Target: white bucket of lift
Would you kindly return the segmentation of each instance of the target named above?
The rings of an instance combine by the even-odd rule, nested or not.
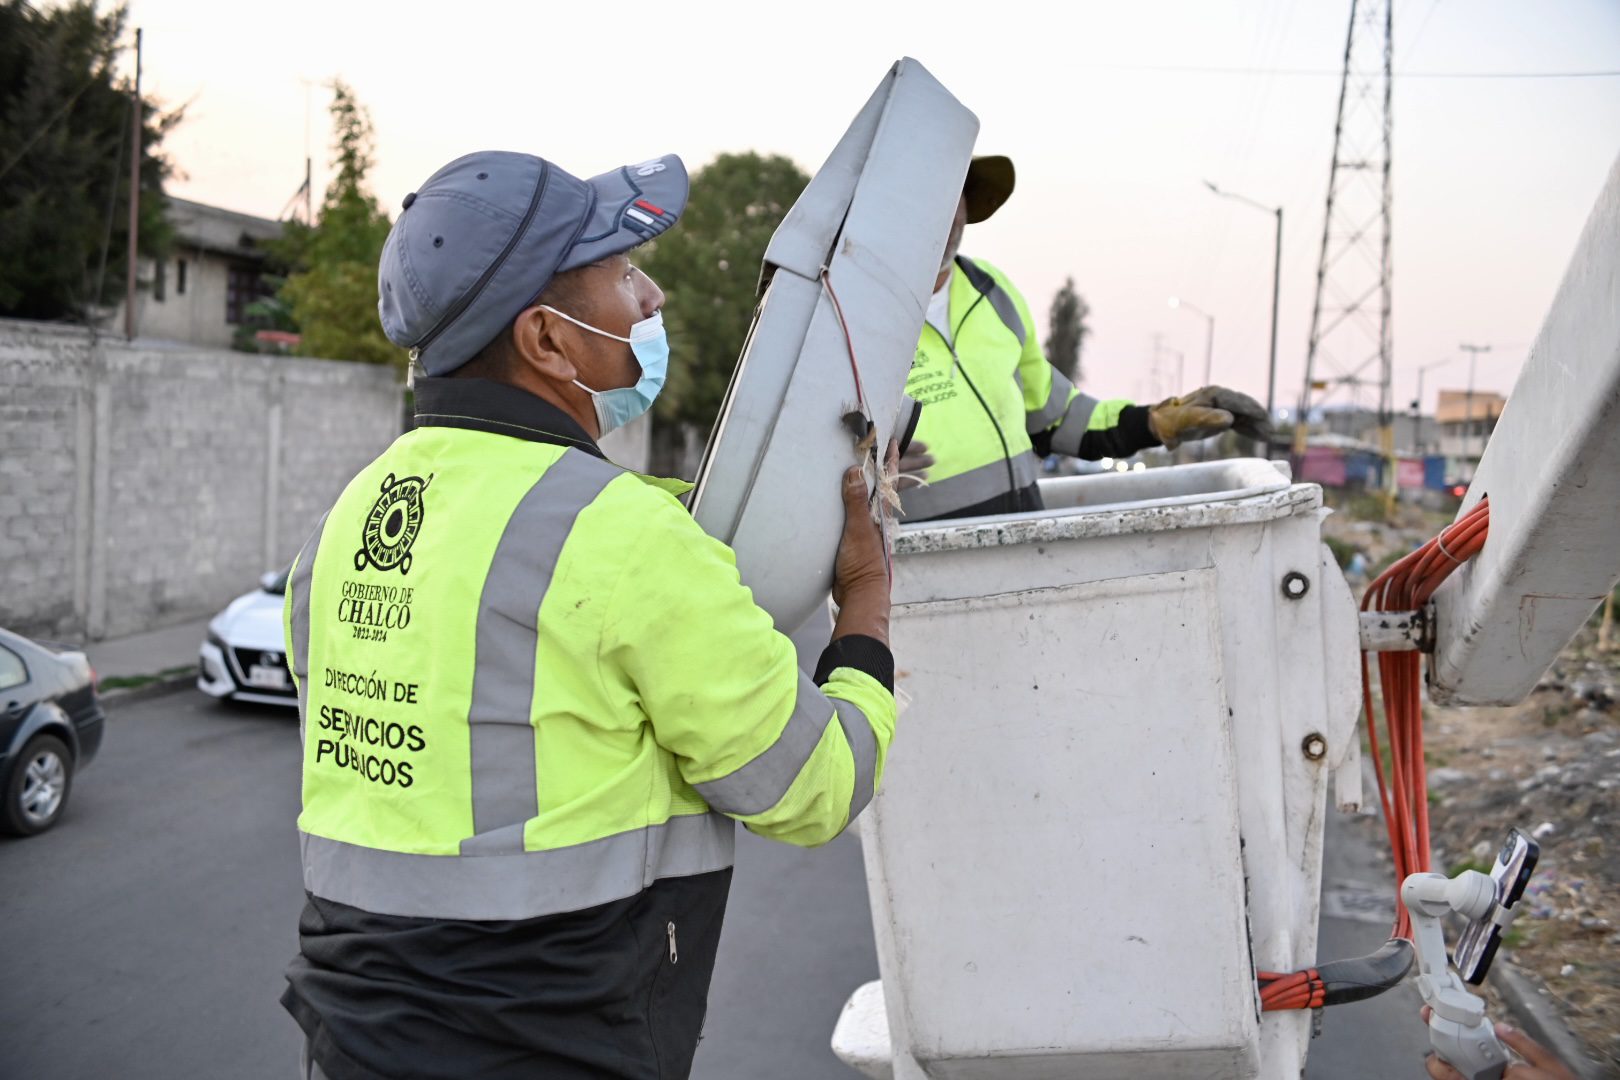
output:
[[[871,1077],[953,1079],[1298,1077],[1309,1037],[1306,1013],[1259,1013],[1253,970],[1293,970],[1314,961],[1323,816],[1329,770],[1339,764],[1354,779],[1358,624],[1347,584],[1320,542],[1321,492],[1263,461],[1239,460],[1044,482],[1045,512],[905,526],[896,545],[893,630],[898,690],[909,698],[878,794],[861,828],[883,982],[852,997],[833,1040],[839,1055]]]

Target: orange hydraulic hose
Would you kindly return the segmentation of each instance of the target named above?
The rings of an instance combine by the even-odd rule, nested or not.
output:
[[[1409,874],[1428,870],[1432,859],[1422,724],[1422,658],[1418,651],[1380,652],[1377,657],[1388,742],[1388,767],[1380,750],[1368,654],[1362,652],[1362,698],[1379,797],[1395,865],[1396,917],[1391,940],[1411,939],[1410,918],[1398,898],[1399,885]],[[1489,505],[1487,497],[1435,537],[1385,570],[1368,586],[1361,604],[1361,611],[1410,611],[1422,609],[1451,573],[1482,550],[1489,530]],[[1263,1010],[1314,1008],[1330,1003],[1327,982],[1316,968],[1294,973],[1257,972]]]

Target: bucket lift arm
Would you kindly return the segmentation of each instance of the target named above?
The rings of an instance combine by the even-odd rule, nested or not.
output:
[[[1614,540],[1620,505],[1620,160],[1616,160],[1592,211],[1553,303],[1475,475],[1459,518],[1488,495],[1491,506],[1490,538],[1479,556],[1455,575],[1436,595],[1436,644],[1428,687],[1435,702],[1458,705],[1509,705],[1522,701],[1620,578],[1620,545]]]

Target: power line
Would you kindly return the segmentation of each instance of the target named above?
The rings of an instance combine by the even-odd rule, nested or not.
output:
[[[2,178],[23,159],[36,142],[55,127],[81,96],[93,85],[99,81],[101,72],[93,72],[90,76],[24,143],[11,159],[0,167],[0,178]],[[38,16],[44,16],[43,12],[28,0],[22,0],[23,6],[34,12]],[[29,29],[38,31],[36,27],[29,25]],[[120,47],[114,51],[123,51]]]
[[[89,300],[89,305],[99,305],[103,302],[105,273],[110,245],[112,239],[117,195],[119,190],[119,181],[122,171],[124,151],[133,125],[129,114],[135,107],[132,100],[127,107],[125,122],[121,127],[112,180],[110,186],[103,245],[97,272],[95,290]]]
[[[1432,16],[1439,5],[1440,0],[1432,0],[1417,31],[1406,50],[1408,57],[1415,53]]]
[[[42,126],[31,135],[11,159],[0,170],[1,179],[24,158],[33,145],[56,125],[85,91],[98,80],[98,76],[94,74],[67,99],[62,104]]]
[[[1210,74],[1248,76],[1341,77],[1343,72],[1323,69],[1224,67],[1189,65],[1152,65],[1086,64],[1081,69],[1128,72]],[[1493,72],[1397,71],[1392,73],[1395,79],[1572,79],[1620,77],[1620,70],[1601,70],[1548,72]]]

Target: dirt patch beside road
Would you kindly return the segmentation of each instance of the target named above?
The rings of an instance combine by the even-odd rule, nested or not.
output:
[[[1487,871],[1510,826],[1531,833],[1541,846],[1541,857],[1525,898],[1526,906],[1505,941],[1505,953],[1541,980],[1577,1033],[1609,1067],[1620,1069],[1620,699],[1620,651],[1599,652],[1592,628],[1584,629],[1525,704],[1495,709],[1427,708],[1425,726],[1436,868],[1450,874],[1469,867]]]

